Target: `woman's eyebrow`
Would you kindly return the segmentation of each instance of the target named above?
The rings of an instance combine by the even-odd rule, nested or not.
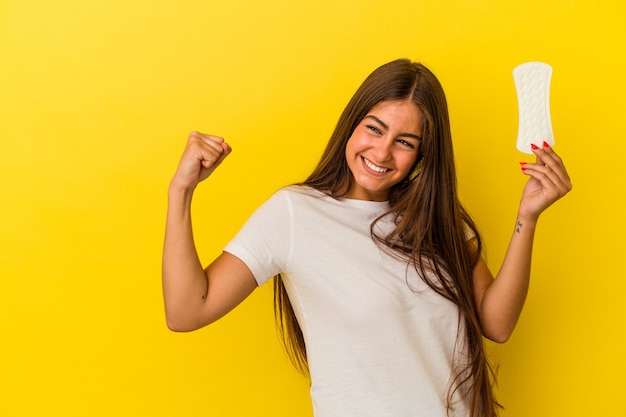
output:
[[[368,115],[364,118],[370,118],[374,120],[382,126],[385,130],[389,130],[389,129],[388,125],[374,115]],[[423,140],[421,136],[410,133],[401,133],[397,136],[401,136],[413,138],[420,141]]]

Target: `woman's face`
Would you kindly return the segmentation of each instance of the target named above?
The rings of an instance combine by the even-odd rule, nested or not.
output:
[[[391,187],[399,182],[409,174],[416,161],[421,141],[422,127],[422,116],[417,106],[410,100],[404,101],[385,101],[374,106],[357,126],[348,141],[346,148],[346,157],[348,165],[354,178],[353,184],[346,197],[355,199],[377,201],[386,201]]]

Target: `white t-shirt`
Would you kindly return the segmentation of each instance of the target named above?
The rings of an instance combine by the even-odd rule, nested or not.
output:
[[[225,250],[242,260],[252,272],[260,286],[280,272],[293,308],[305,338],[311,378],[311,394],[315,417],[444,417],[455,349],[462,349],[456,335],[464,329],[459,323],[458,308],[428,287],[418,276],[413,268],[391,257],[376,245],[370,234],[370,224],[388,208],[388,203],[348,199],[335,199],[308,187],[292,186],[277,192],[255,212]],[[451,416],[468,416],[467,403],[456,401]],[[390,220],[376,223],[383,231],[391,226]]]

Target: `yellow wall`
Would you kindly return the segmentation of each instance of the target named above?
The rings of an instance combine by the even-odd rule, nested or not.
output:
[[[160,284],[160,256],[168,181],[191,129],[226,136],[235,151],[197,195],[194,208],[199,250],[206,262],[216,255],[254,208],[280,186],[301,179],[311,169],[349,96],[373,67],[400,56],[425,62],[440,77],[449,97],[463,199],[485,233],[491,267],[497,268],[513,225],[516,206],[524,180],[516,163],[529,158],[515,150],[517,106],[511,71],[519,63],[538,59],[553,65],[552,113],[557,149],[567,161],[575,191],[545,214],[537,239],[531,294],[517,331],[510,343],[492,348],[501,363],[499,397],[507,408],[505,416],[623,416],[626,364],[626,299],[624,193],[624,94],[625,7],[623,1],[541,0],[514,2],[491,0],[316,1],[268,0],[163,1],[0,0],[0,170],[2,203],[0,207],[0,314],[3,334],[0,349],[0,416],[311,416],[306,383],[292,370],[277,341],[273,327],[270,286],[261,289],[222,322],[192,334],[173,334],[164,325]]]

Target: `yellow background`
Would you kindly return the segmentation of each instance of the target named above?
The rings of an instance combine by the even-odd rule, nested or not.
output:
[[[2,337],[0,356],[0,416],[312,416],[306,382],[293,371],[276,338],[272,317],[270,285],[262,288],[221,322],[192,334],[173,334],[166,329],[161,301],[160,260],[168,182],[191,129],[225,136],[235,150],[216,174],[199,189],[193,205],[197,243],[205,263],[218,253],[254,209],[279,186],[303,179],[313,167],[344,105],[364,77],[379,64],[402,56],[421,61],[437,73],[448,94],[463,200],[483,230],[491,267],[497,269],[513,227],[517,202],[525,179],[517,164],[529,157],[516,151],[517,105],[511,71],[519,63],[537,60],[553,65],[551,100],[556,148],[567,162],[575,190],[544,215],[537,238],[530,296],[513,340],[491,349],[500,362],[499,397],[506,407],[505,416],[624,416],[626,349],[624,158],[626,5],[620,0],[439,1],[253,0],[176,1],[78,0],[50,1],[0,0],[0,171],[2,203],[0,207],[0,314]]]

